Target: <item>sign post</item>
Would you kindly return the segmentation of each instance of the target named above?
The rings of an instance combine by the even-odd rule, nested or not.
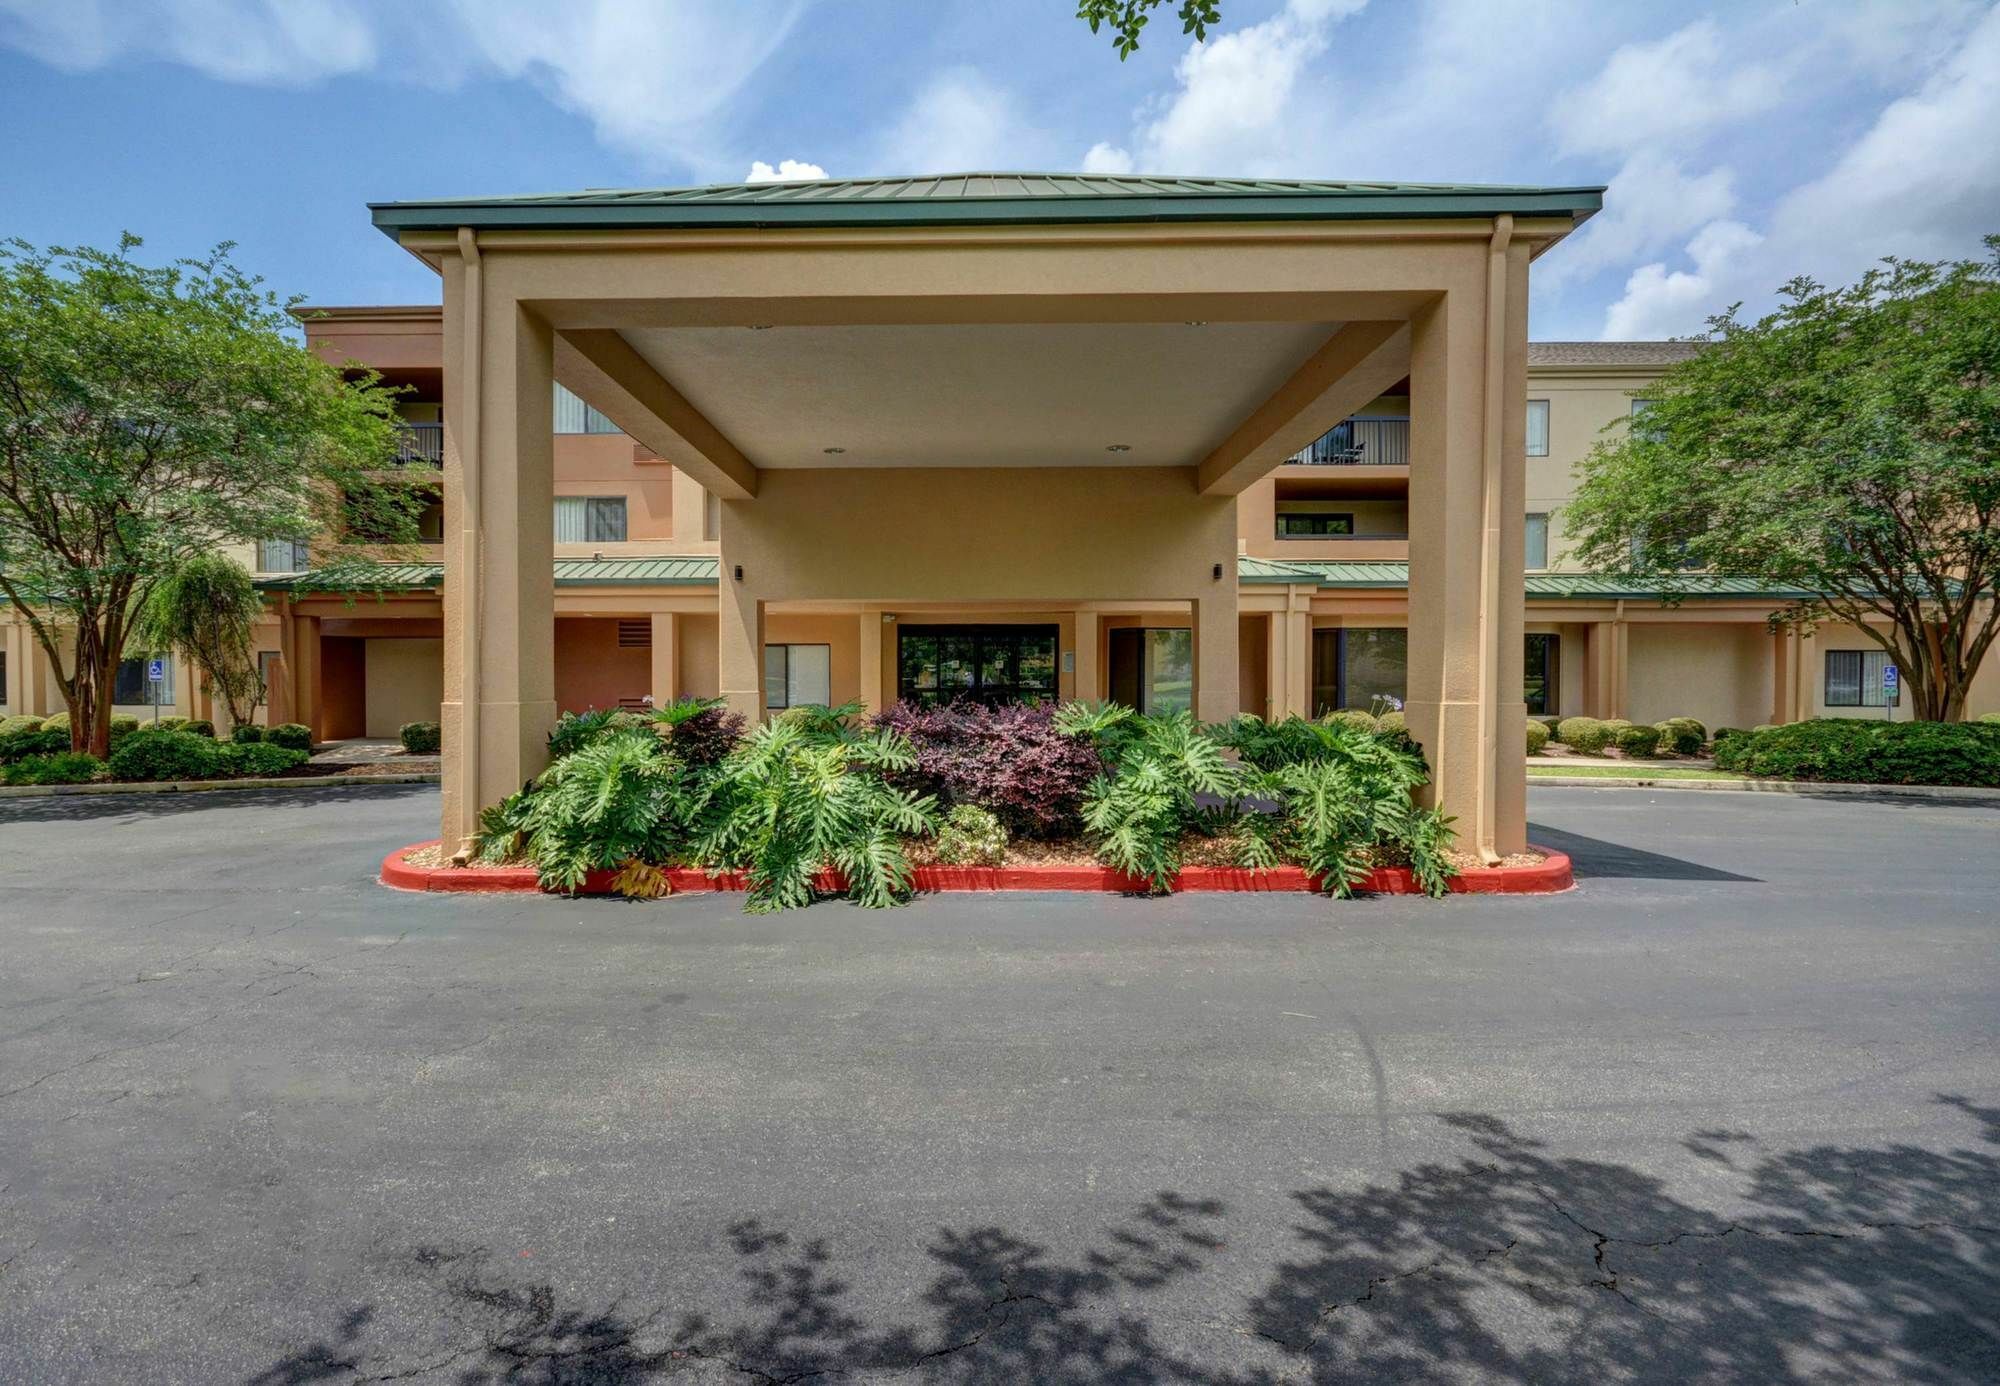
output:
[[[1885,712],[1885,719],[1893,720],[1894,708],[1899,692],[1899,670],[1893,663],[1883,665],[1882,676],[1882,687]]]
[[[148,660],[148,673],[153,709],[153,719],[155,723],[159,722],[162,689],[166,674],[165,659],[155,657]]]

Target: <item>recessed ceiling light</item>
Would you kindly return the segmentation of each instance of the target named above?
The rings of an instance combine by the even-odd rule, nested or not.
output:
[[[1206,320],[1188,320],[1185,325],[1196,327],[1207,326]]]
[[[749,330],[769,330],[773,324],[753,324],[749,326]]]
[[[839,455],[845,452],[844,447],[834,446],[822,448],[824,453],[830,455]]]
[[[1125,444],[1112,444],[1107,446],[1105,450],[1112,453],[1123,453],[1131,451],[1130,446]]]

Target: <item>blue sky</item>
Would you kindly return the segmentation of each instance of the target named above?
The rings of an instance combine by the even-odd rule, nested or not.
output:
[[[1646,337],[1690,332],[1731,300],[1758,306],[1791,274],[1849,279],[1881,255],[1966,256],[2000,220],[2000,0],[1792,0],[1715,4],[1588,0],[1223,0],[1224,25],[1197,47],[1164,12],[1127,63],[1074,19],[1069,0],[0,0],[0,232],[36,243],[113,243],[122,229],[144,236],[147,256],[190,255],[224,239],[278,290],[324,304],[436,301],[437,280],[369,227],[364,202],[409,197],[735,181],[788,160],[835,176],[1005,168],[1611,185],[1606,212],[1537,265],[1533,330],[1537,337]]]

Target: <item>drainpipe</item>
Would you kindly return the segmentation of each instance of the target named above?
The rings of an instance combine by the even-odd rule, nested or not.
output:
[[[479,801],[480,723],[480,580],[479,547],[481,532],[480,454],[482,414],[483,290],[481,258],[474,230],[460,226],[457,237],[463,268],[463,372],[459,426],[461,513],[459,565],[461,609],[459,628],[461,672],[459,788],[463,812],[475,823],[482,806]],[[453,859],[462,865],[471,855],[473,844],[469,836],[459,844]]]
[[[1489,245],[1486,323],[1482,488],[1481,641],[1478,724],[1482,761],[1473,845],[1483,863],[1496,864],[1498,755],[1505,753],[1498,743],[1495,681],[1501,656],[1499,603],[1503,600],[1500,535],[1504,523],[1502,478],[1505,465],[1502,437],[1506,397],[1507,252],[1513,229],[1512,214],[1497,215]]]

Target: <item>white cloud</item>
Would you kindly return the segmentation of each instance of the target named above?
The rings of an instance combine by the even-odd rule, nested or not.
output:
[[[763,160],[754,160],[744,180],[749,183],[762,183],[786,181],[823,180],[828,176],[820,165],[784,158],[775,168]]]
[[[1135,167],[1131,156],[1125,149],[1100,141],[1086,152],[1081,168],[1086,173],[1109,175],[1120,175],[1133,173]]]
[[[157,58],[180,63],[217,79],[263,85],[306,85],[326,77],[368,70],[379,56],[370,20],[335,0],[157,0],[151,5],[102,0],[0,0],[0,40],[50,65],[69,71],[87,71],[126,59]]]
[[[93,70],[123,61],[173,61],[218,79],[260,85],[306,86],[329,77],[367,72],[438,84],[483,74],[531,82],[559,106],[590,121],[598,138],[646,166],[713,165],[712,121],[790,32],[803,0],[572,0],[451,0],[446,4],[407,8],[393,0],[0,0],[0,41],[67,71]]]
[[[1705,225],[1731,214],[1736,204],[1733,173],[1725,167],[1691,175],[1679,161],[1659,154],[1643,152],[1628,159],[1607,185],[1603,208],[1538,271],[1538,283],[1559,284],[1657,254]]]
[[[1980,236],[2000,228],[2000,97],[2000,5],[1993,8],[1915,91],[1887,105],[1826,173],[1780,196],[1761,234],[1733,221],[1705,226],[1685,248],[1691,269],[1673,270],[1663,261],[1640,267],[1605,314],[1605,335],[1616,338],[1685,334],[1697,330],[1705,317],[1740,299],[1756,308],[1769,302],[1778,285],[1801,273],[1829,282],[1849,281],[1884,255],[1937,259],[1978,255]]]
[[[1629,277],[1624,294],[1607,312],[1604,337],[1614,340],[1641,340],[1693,334],[1708,316],[1727,304],[1717,298],[1726,285],[1740,277],[1742,260],[1761,245],[1763,237],[1738,221],[1717,221],[1703,228],[1686,246],[1692,270],[1670,270],[1661,262],[1641,266]]]
[[[1740,56],[1712,20],[1703,18],[1657,41],[1629,43],[1617,48],[1594,78],[1556,98],[1550,121],[1565,152],[1624,153],[1702,135],[1776,106],[1784,99],[1784,78],[1777,68],[1754,60],[1737,62]]]
[[[1220,174],[1271,172],[1266,166],[1278,141],[1273,138],[1295,115],[1292,97],[1307,66],[1327,49],[1331,24],[1361,8],[1365,0],[1291,0],[1285,9],[1264,22],[1227,32],[1190,47],[1174,68],[1178,89],[1139,132],[1138,143],[1147,170],[1161,173]],[[1109,158],[1125,151],[1099,144]]]
[[[883,141],[881,172],[889,174],[919,174],[1030,169],[1047,160],[1048,136],[1025,119],[1013,94],[970,67],[955,67],[937,74],[920,91]]]
[[[600,139],[651,166],[704,160],[705,124],[781,43],[797,15],[797,5],[776,0],[739,0],[724,6],[700,0],[569,0],[562,5],[540,0],[452,0],[477,52],[501,75],[532,81],[559,105],[591,120]]]

